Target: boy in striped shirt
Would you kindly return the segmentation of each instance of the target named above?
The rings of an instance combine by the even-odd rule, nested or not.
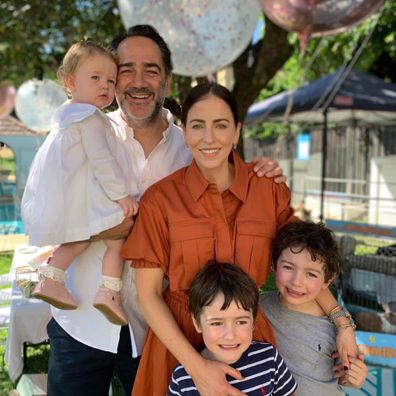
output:
[[[258,301],[259,297],[258,288],[250,277],[236,265],[224,263],[209,263],[198,272],[191,285],[189,293],[189,306],[195,328],[202,335],[205,346],[201,353],[205,358],[222,362],[227,364],[238,370],[243,376],[242,380],[227,378],[230,384],[245,394],[251,396],[275,395],[279,396],[294,395],[297,386],[285,363],[274,346],[264,342],[253,341],[252,336],[254,324],[258,309]],[[191,378],[181,365],[177,365],[173,372],[172,377],[168,390],[168,395],[195,396],[199,394]]]

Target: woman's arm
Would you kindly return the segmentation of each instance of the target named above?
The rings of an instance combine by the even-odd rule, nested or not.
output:
[[[160,268],[136,268],[136,281],[139,303],[143,314],[148,324],[159,339],[184,367],[191,376],[201,396],[218,396],[223,395],[240,396],[244,395],[240,391],[229,385],[225,378],[226,374],[238,379],[242,379],[240,373],[231,367],[223,363],[215,362],[204,359],[193,347],[182,333],[175,320],[169,308],[163,299],[162,294],[163,270]]]
[[[358,357],[358,348],[356,342],[355,332],[353,327],[350,324],[349,320],[346,316],[342,316],[334,319],[334,323],[337,328],[337,340],[336,338],[337,347],[340,357],[342,363],[345,367],[349,368],[349,356],[354,357]],[[329,316],[330,314],[338,304],[336,300],[329,289],[327,288],[322,290],[317,299],[318,304],[320,305],[325,314]]]

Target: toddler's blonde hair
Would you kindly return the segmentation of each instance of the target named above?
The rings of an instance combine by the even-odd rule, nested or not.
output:
[[[80,62],[88,57],[93,54],[97,53],[105,56],[117,65],[117,59],[115,55],[107,48],[91,39],[84,39],[72,45],[66,53],[60,66],[57,71],[57,76],[59,81],[63,87],[67,90],[66,86],[65,81],[68,76],[72,76],[76,71]]]

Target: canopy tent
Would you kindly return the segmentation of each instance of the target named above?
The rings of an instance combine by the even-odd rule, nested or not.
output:
[[[333,73],[325,76],[295,90],[291,90],[280,93],[260,102],[253,104],[249,109],[244,122],[249,125],[265,121],[281,121],[323,123],[323,111],[327,110],[328,121],[339,124],[348,123],[352,120],[378,124],[392,124],[396,122],[396,84],[386,83],[380,78],[353,70],[347,73],[343,67]]]
[[[322,145],[322,166],[320,212],[320,217],[323,221],[323,210],[326,168],[327,132],[328,122],[339,124],[352,124],[357,125],[366,124],[385,125],[396,124],[396,84],[386,83],[378,77],[364,74],[355,70],[341,68],[333,73],[325,76],[295,90],[286,91],[253,105],[249,109],[245,119],[245,125],[250,125],[266,121],[277,122],[289,122],[317,124],[323,124]]]

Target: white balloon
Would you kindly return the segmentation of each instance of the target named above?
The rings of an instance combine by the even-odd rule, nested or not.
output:
[[[171,49],[175,74],[198,77],[213,73],[233,62],[244,50],[250,42],[258,20],[261,15],[261,10],[257,0],[166,0],[117,0],[122,20],[126,29],[136,24],[149,24],[156,28]]]
[[[51,120],[55,109],[67,100],[67,96],[64,90],[58,84],[51,80],[47,79],[42,80],[32,79],[25,82],[18,88],[16,97],[15,110],[20,120],[30,128],[36,131],[48,131],[51,127]]]

